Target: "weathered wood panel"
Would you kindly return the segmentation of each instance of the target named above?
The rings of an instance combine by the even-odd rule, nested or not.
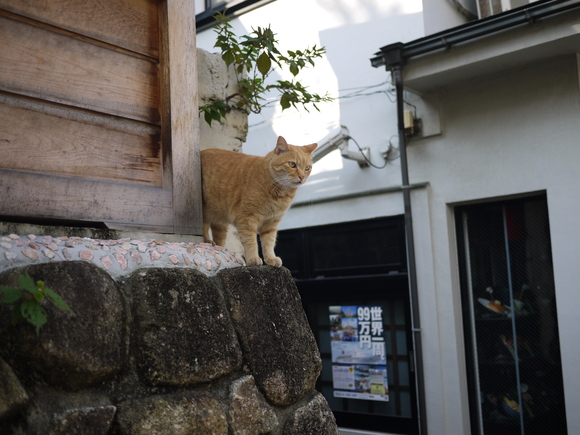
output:
[[[112,228],[201,235],[202,231],[201,184],[198,129],[194,2],[187,0],[100,0],[0,0],[0,216],[7,216],[104,222]],[[160,83],[160,63],[165,73],[162,87]]]
[[[22,170],[57,175],[63,175],[96,180],[109,180],[158,187],[162,186],[159,128],[105,118],[91,113],[78,112],[10,97],[0,94],[0,168]]]
[[[128,55],[19,21],[0,16],[0,89],[15,93],[113,115],[153,123],[159,123],[159,85],[158,68],[156,64],[144,59]]]
[[[172,0],[160,2],[161,11],[160,16],[167,21],[159,26],[165,34],[162,38],[165,61],[169,60],[169,65],[165,65],[164,72],[166,81],[165,88],[168,92],[170,108],[168,112],[171,129],[171,145],[172,181],[174,216],[174,232],[184,234],[202,234],[201,181],[201,173],[199,137],[199,118],[197,100],[197,69],[196,56],[195,11],[194,2],[189,0]]]
[[[117,0],[113,1],[87,0],[0,0],[0,8],[18,14],[61,28],[139,53],[156,58],[159,54],[158,43],[158,27],[157,4],[156,0]]]
[[[0,216],[13,216],[103,222],[114,222],[128,229],[132,227],[146,228],[155,232],[173,232],[172,191],[145,187],[52,176],[0,169]]]

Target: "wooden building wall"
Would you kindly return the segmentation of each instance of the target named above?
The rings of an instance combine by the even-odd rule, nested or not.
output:
[[[111,228],[185,234],[201,234],[201,190],[200,185],[194,2],[187,0],[56,0],[0,0],[0,218],[43,219],[102,222]]]

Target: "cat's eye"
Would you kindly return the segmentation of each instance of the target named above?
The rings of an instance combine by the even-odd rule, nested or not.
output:
[[[311,170],[311,166],[309,165],[305,167],[306,172],[307,171],[310,171]]]
[[[292,161],[289,161],[288,164],[291,168],[296,168],[296,163]]]

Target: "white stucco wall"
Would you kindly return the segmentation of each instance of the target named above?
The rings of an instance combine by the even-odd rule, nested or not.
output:
[[[580,304],[579,282],[580,236],[577,227],[580,202],[577,167],[580,162],[580,150],[578,146],[580,103],[577,59],[568,57],[450,87],[441,92],[442,136],[414,142],[408,147],[411,182],[430,180],[430,189],[413,194],[414,223],[420,293],[421,317],[426,368],[427,409],[430,433],[469,433],[467,422],[460,414],[466,415],[466,390],[463,357],[463,334],[452,206],[466,202],[543,191],[547,192],[555,277],[557,305],[569,433],[580,433],[580,419],[575,405],[580,399],[580,380],[577,375],[577,364],[580,359],[580,352],[575,335],[580,326],[577,309]]]
[[[427,36],[465,23],[469,21],[467,17],[460,12],[458,7],[455,6],[452,0],[423,0],[424,20],[424,29]],[[475,0],[456,0],[458,4],[477,17],[477,6]]]

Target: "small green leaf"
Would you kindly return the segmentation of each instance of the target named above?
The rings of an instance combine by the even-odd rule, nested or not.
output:
[[[61,310],[66,311],[71,313],[73,312],[66,302],[56,293],[52,290],[48,288],[44,288],[44,291],[45,295],[49,301],[53,303],[55,306]]]
[[[210,111],[206,111],[208,110],[204,111],[204,118],[207,123],[211,126],[212,118]]]
[[[290,108],[291,104],[289,100],[289,95],[286,93],[284,93],[281,98],[280,100],[280,104],[282,108],[282,110],[284,110],[288,108]]]
[[[295,76],[299,73],[299,69],[297,65],[293,62],[290,66],[290,72]]]
[[[37,335],[41,327],[47,322],[47,318],[45,310],[41,306],[39,302],[35,300],[31,300],[21,304],[20,308],[20,312],[23,318],[36,327]]]
[[[11,303],[15,302],[21,298],[22,296],[22,292],[18,289],[11,287],[7,287],[4,286],[0,287],[0,302],[5,303]]]
[[[271,60],[269,56],[268,56],[266,52],[262,52],[262,53],[258,58],[257,63],[258,69],[263,76],[267,75],[271,67]]]
[[[20,288],[26,290],[34,295],[35,297],[40,294],[40,293],[37,288],[32,279],[27,273],[22,274],[24,275],[20,275],[18,281]]]
[[[228,66],[232,64],[235,60],[235,58],[232,52],[231,51],[227,51],[222,54],[222,58]]]

